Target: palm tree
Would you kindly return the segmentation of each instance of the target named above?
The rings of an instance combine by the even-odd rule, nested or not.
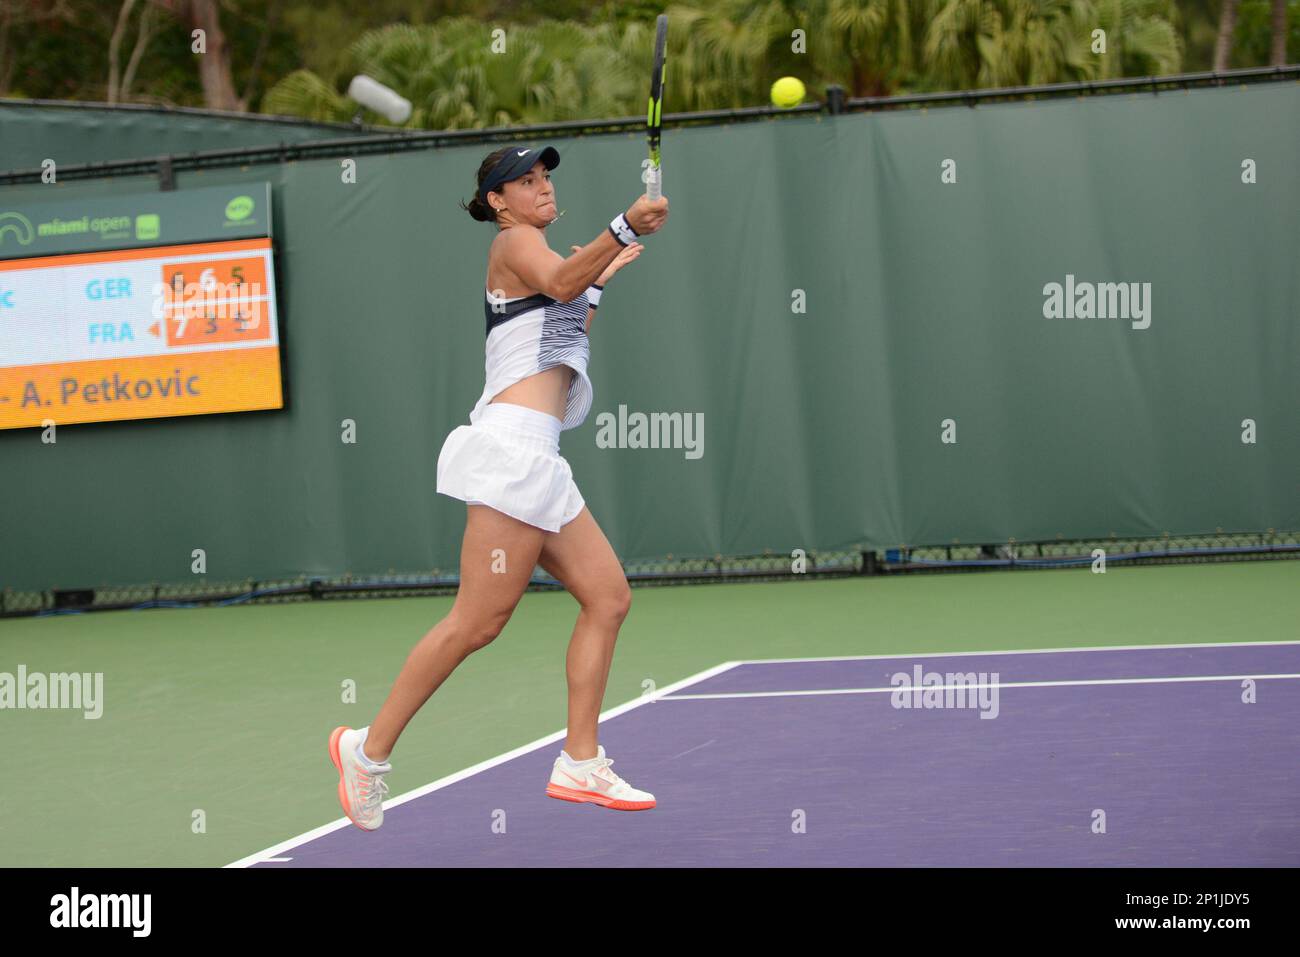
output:
[[[1214,57],[1213,68],[1214,72],[1221,72],[1228,69],[1236,22],[1238,0],[1223,0],[1219,28]]]
[[[349,49],[349,67],[393,88],[412,102],[413,112],[405,126],[417,128],[460,129],[592,117],[629,115],[644,93],[651,52],[644,26],[634,25],[621,32],[609,25],[586,27],[556,20],[506,28],[503,48],[494,46],[493,26],[471,17],[443,19],[435,26],[392,25],[363,34]],[[320,120],[346,120],[357,106],[336,90],[335,82],[301,69],[277,83],[263,98],[262,110]]]
[[[815,89],[831,81],[845,85],[851,96],[886,95],[909,83],[915,72],[917,39],[937,4],[934,0],[717,0],[706,7],[672,6],[669,11],[675,34],[685,37],[680,49],[669,47],[670,91],[675,81],[683,90],[683,100],[675,108],[698,109],[753,105],[765,101],[771,81],[782,75],[797,75]],[[795,31],[802,31],[803,52],[794,52]]]
[[[831,82],[845,84],[853,95],[886,95],[906,90],[961,89],[1176,71],[1182,60],[1172,0],[712,0],[706,6],[672,6],[665,108],[670,112],[752,106],[766,101],[770,82],[783,75],[797,75],[814,91]],[[585,118],[632,116],[644,109],[651,48],[651,20],[589,26],[572,22],[547,21],[506,28],[504,51],[494,47],[491,26],[464,16],[424,26],[394,25],[366,33],[348,49],[348,71],[363,72],[399,92],[413,103],[409,127],[455,129]],[[263,99],[262,110],[320,119],[345,120],[356,107],[336,90],[348,76],[326,78],[300,70],[280,81]],[[1091,52],[1092,29],[1105,29],[1109,45],[1104,56]],[[799,30],[805,47],[793,48]]]
[[[817,57],[819,72],[828,77],[848,77],[847,88],[852,96],[886,96],[912,83],[917,65],[917,42],[938,5],[934,0],[875,0],[865,3],[855,0],[830,0],[829,3],[814,4],[828,28],[822,32],[823,42],[827,42],[830,55]]]
[[[774,49],[782,42],[790,44],[789,35],[794,28],[789,12],[779,0],[718,0],[703,7],[677,5],[669,9],[670,22],[665,109],[675,111],[733,108],[754,105],[767,99],[759,93],[762,79],[771,74],[771,61],[778,57]]]
[[[1176,10],[1171,0],[954,0],[945,0],[939,6],[926,34],[924,63],[934,86],[945,89],[1011,86],[1176,72],[1181,63],[1181,47],[1174,25]],[[1097,28],[1105,32],[1106,53],[1092,53],[1093,33]]]
[[[1282,66],[1286,64],[1287,0],[1273,0],[1272,7],[1272,41],[1270,65],[1275,66]]]

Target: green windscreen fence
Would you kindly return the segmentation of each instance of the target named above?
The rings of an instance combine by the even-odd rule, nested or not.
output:
[[[51,158],[56,167],[198,151],[223,150],[280,143],[292,144],[353,136],[349,130],[320,124],[282,122],[234,116],[154,109],[87,107],[79,104],[45,105],[0,99],[0,169],[35,169]]]
[[[1300,86],[1282,84],[875,114],[785,117],[778,121],[669,130],[663,148],[670,222],[609,285],[591,331],[593,412],[560,443],[589,506],[621,557],[755,554],[775,550],[1199,534],[1300,527],[1300,335]],[[0,585],[28,589],[192,580],[195,549],[203,549],[208,577],[221,580],[456,568],[465,506],[434,493],[437,456],[448,431],[465,421],[483,386],[484,282],[492,230],[458,208],[489,145],[357,157],[353,183],[337,158],[178,174],[178,187],[271,182],[286,408],[281,411],[61,427],[52,445],[36,429],[0,432]],[[546,232],[556,252],[592,241],[636,197],[643,138],[622,134],[555,141],[564,160],[553,176],[563,217]],[[154,188],[143,178],[62,186],[71,195]],[[52,195],[34,186],[0,190],[0,208]]]

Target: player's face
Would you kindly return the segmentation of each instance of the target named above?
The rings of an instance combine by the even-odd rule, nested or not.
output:
[[[554,188],[551,182],[550,173],[542,162],[538,161],[527,173],[505,185],[506,195],[510,210],[523,221],[541,225],[549,224],[557,217],[557,211]]]

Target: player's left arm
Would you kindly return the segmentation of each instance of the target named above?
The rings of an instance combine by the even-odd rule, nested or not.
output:
[[[595,284],[604,287],[612,276],[624,266],[635,260],[640,254],[644,247],[639,243],[634,241],[620,251],[597,279]],[[584,331],[589,331],[591,324],[596,312],[596,307],[589,307]],[[581,247],[573,245],[572,250],[576,253]]]

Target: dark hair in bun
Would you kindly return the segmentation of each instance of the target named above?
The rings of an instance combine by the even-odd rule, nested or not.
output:
[[[511,146],[506,146],[488,155],[483,161],[477,173],[475,194],[467,205],[463,200],[459,205],[470,213],[473,219],[482,222],[496,222],[497,218],[495,210],[488,204],[479,198],[478,189],[500,160],[511,150]]]

